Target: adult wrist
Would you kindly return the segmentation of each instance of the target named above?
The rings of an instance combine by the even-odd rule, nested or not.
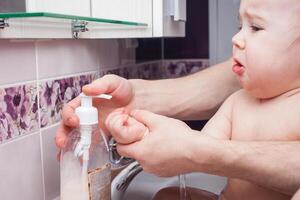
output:
[[[141,79],[131,79],[129,80],[128,80],[132,88],[132,98],[131,102],[129,106],[132,109],[147,109],[147,106],[145,106],[145,98],[147,98],[147,93],[145,88],[147,88],[148,87],[144,86],[146,81]]]
[[[191,171],[196,172],[202,172],[217,175],[223,176],[227,174],[230,170],[230,166],[237,160],[237,154],[236,156],[230,147],[230,141],[216,139],[205,135],[201,132],[192,130],[193,135],[191,138],[190,145],[189,160],[192,164],[193,162]]]

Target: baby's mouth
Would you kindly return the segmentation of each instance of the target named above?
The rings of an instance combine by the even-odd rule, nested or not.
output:
[[[238,75],[240,76],[244,73],[245,69],[245,67],[238,61],[234,59],[234,62],[232,67],[232,71]]]

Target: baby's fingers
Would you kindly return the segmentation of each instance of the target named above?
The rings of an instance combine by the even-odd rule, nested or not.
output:
[[[144,136],[147,130],[145,126],[134,119],[130,117],[126,114],[121,114],[115,115],[117,114],[113,114],[108,117],[106,121],[106,125],[109,130],[116,141],[121,144],[128,144],[141,140]]]

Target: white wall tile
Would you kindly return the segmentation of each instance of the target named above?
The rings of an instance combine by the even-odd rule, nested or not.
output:
[[[99,45],[98,56],[100,61],[99,66],[100,64],[100,71],[104,69],[111,69],[123,65],[135,64],[135,46],[134,46],[137,41],[133,39],[122,39],[118,40],[114,39],[116,40],[101,40],[99,41]]]
[[[59,163],[56,158],[56,157],[58,150],[54,142],[55,134],[58,127],[58,125],[56,125],[42,130],[43,160],[44,168],[45,190],[45,200],[51,200],[58,196],[60,193],[60,180],[59,167]]]
[[[20,199],[25,200],[43,200],[43,191],[42,168],[41,160],[40,139],[40,135],[37,133],[6,144],[2,144],[0,147],[0,180],[0,195],[1,200],[16,200]]]
[[[99,53],[98,51],[100,70],[101,70],[105,68],[115,67],[120,65],[119,52],[119,45],[118,40],[101,40],[99,44]]]
[[[98,70],[99,66],[98,45],[98,40],[50,40],[48,41],[39,41],[36,43],[37,47],[37,57],[38,63],[39,79],[49,78],[59,76],[85,72]]]
[[[1,60],[0,65],[1,72],[0,75],[0,85],[5,84],[9,84],[17,82],[21,82],[28,81],[36,79],[36,66],[35,53],[34,42],[16,41],[4,40],[0,40],[0,56]]]

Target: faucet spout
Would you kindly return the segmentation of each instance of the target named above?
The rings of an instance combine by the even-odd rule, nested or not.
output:
[[[136,161],[129,165],[116,176],[112,182],[111,187],[112,200],[122,200],[128,187],[136,175],[138,175],[143,170],[139,163]]]

